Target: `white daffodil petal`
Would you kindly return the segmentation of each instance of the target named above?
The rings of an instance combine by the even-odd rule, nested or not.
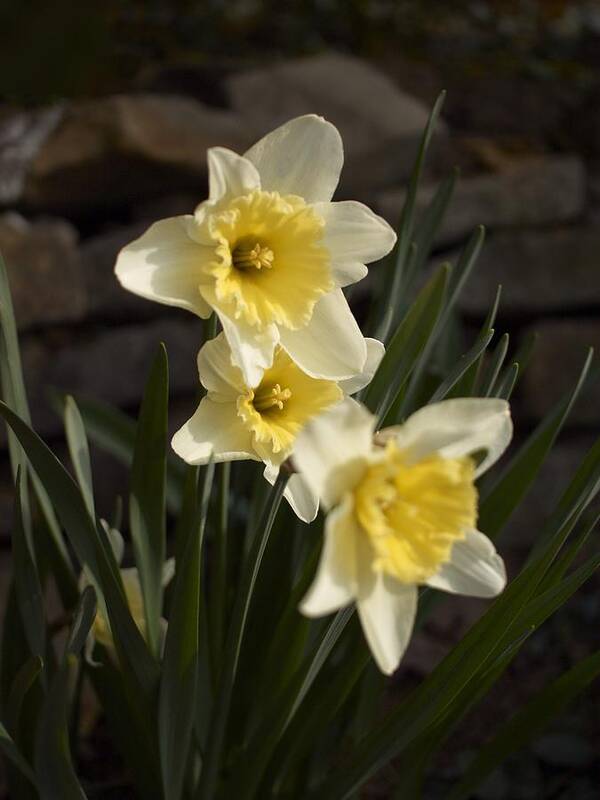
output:
[[[217,395],[219,400],[226,401],[234,401],[238,396],[246,391],[242,376],[241,371],[231,363],[231,352],[225,336],[222,331],[213,339],[205,343],[198,353],[198,370],[201,383],[212,394]]]
[[[279,339],[279,331],[275,325],[269,325],[260,332],[240,319],[233,320],[217,309],[218,316],[231,351],[231,362],[241,370],[244,382],[248,387],[256,387],[260,382],[266,369],[272,367],[274,351]]]
[[[407,647],[411,636],[416,612],[418,592],[416,586],[403,584],[380,572],[376,573],[371,571],[371,559],[364,560],[359,553],[359,585],[357,603],[358,612],[364,634],[379,669],[388,676],[396,670]]]
[[[310,323],[306,327],[296,331],[284,329],[280,331],[282,345],[297,364],[311,377],[333,380],[344,380],[353,377],[364,369],[367,356],[367,347],[363,336],[341,290],[338,289],[325,295],[317,302]]]
[[[385,352],[385,347],[380,341],[372,338],[365,338],[367,349],[367,359],[363,368],[362,372],[349,379],[339,382],[340,387],[347,396],[356,393],[369,384],[374,375],[377,370]]]
[[[191,464],[203,464],[208,462],[212,454],[215,462],[249,459],[258,460],[253,451],[251,434],[243,425],[237,413],[235,403],[216,403],[205,396],[194,414],[174,435],[171,443],[174,450],[182,459]]]
[[[326,221],[323,242],[331,254],[334,278],[341,287],[361,279],[367,273],[360,268],[364,264],[373,262],[382,258],[390,252],[396,242],[396,235],[389,224],[363,204],[355,201],[344,201],[332,203],[318,203],[314,205],[316,212]]]
[[[319,497],[310,487],[301,474],[295,473],[290,476],[287,482],[284,492],[284,496],[299,519],[306,523],[312,522],[317,516],[319,505]],[[271,463],[267,463],[263,474],[268,482],[273,485],[279,473],[279,468]]]
[[[300,610],[305,616],[316,617],[331,613],[351,603],[355,597],[356,587],[356,538],[361,533],[354,519],[351,495],[347,495],[342,503],[328,515],[326,522],[323,547],[315,579],[301,603]]]
[[[456,541],[453,545],[449,562],[442,565],[437,574],[426,582],[430,587],[456,594],[487,598],[497,596],[506,586],[506,572],[504,562],[487,536],[475,530],[469,530],[464,540]]]
[[[209,201],[216,202],[226,196],[236,197],[254,189],[260,188],[260,176],[255,166],[246,158],[230,150],[220,147],[213,147],[208,150],[207,156],[209,172]]]
[[[337,186],[343,163],[343,147],[341,137],[336,127],[317,115],[306,115],[291,120],[268,134],[253,146],[244,156],[258,168],[262,190],[301,196],[307,203],[330,200]]]
[[[319,496],[327,507],[335,505],[347,491],[351,491],[362,474],[372,449],[372,439],[374,424],[374,418],[365,408],[351,399],[347,398],[323,414],[311,420],[299,434],[294,445],[292,461],[314,493]]]
[[[204,259],[212,256],[212,250],[191,239],[187,230],[193,223],[192,215],[170,218],[154,223],[142,236],[125,246],[119,253],[114,271],[122,286],[135,294],[160,303],[187,309],[204,318],[210,316],[211,310],[199,292],[200,268]]]
[[[504,452],[512,437],[512,424],[509,405],[506,401],[494,398],[456,398],[425,406],[416,412],[402,425],[385,429],[377,434],[378,441],[383,442],[395,437],[400,448],[410,448],[412,457],[419,459],[434,452],[445,458],[456,458],[485,451],[485,456],[478,464],[475,475],[477,477],[487,470]]]

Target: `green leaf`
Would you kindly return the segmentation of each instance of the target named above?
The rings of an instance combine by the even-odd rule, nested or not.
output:
[[[513,363],[505,370],[502,376],[500,376],[492,392],[491,396],[502,399],[509,400],[511,396],[521,372],[521,369],[519,363]]]
[[[417,156],[410,179],[406,201],[402,211],[398,231],[398,239],[396,247],[388,257],[388,266],[382,288],[385,295],[378,300],[385,300],[383,307],[387,310],[377,330],[376,337],[385,343],[393,326],[402,301],[402,294],[406,286],[406,279],[405,270],[412,243],[412,236],[417,194],[426,154],[445,98],[445,91],[438,96],[432,110],[418,150]]]
[[[444,299],[449,270],[448,265],[442,265],[422,290],[409,311],[398,327],[393,337],[374,377],[366,391],[364,402],[370,409],[376,413],[379,419],[383,420],[411,373],[421,352],[425,346],[438,318]]]
[[[130,531],[143,595],[148,641],[151,650],[157,657],[159,649],[163,591],[162,574],[166,548],[166,503],[165,498],[168,396],[168,364],[165,346],[161,345],[152,367],[146,386],[138,420],[131,476],[129,511]]]
[[[269,494],[256,528],[245,565],[236,598],[226,642],[223,666],[219,680],[214,709],[211,717],[209,741],[197,795],[198,799],[213,797],[218,780],[225,733],[237,671],[248,612],[254,588],[262,560],[288,478],[284,470],[281,470]]]
[[[492,355],[485,374],[482,379],[479,392],[480,397],[487,397],[491,396],[507,353],[509,344],[509,336],[506,332],[500,339]]]
[[[45,617],[43,603],[43,595],[36,564],[24,531],[21,503],[23,495],[21,486],[22,476],[19,466],[17,473],[15,499],[14,522],[13,526],[12,539],[14,563],[14,580],[19,609],[29,648],[32,655],[41,657],[45,656],[46,642]]]
[[[40,800],[86,800],[86,796],[76,776],[71,757],[68,733],[68,712],[70,692],[77,672],[77,658],[69,653],[61,669],[56,673],[42,708],[36,744],[35,766],[40,794]]]
[[[20,772],[24,776],[36,787],[36,778],[31,768],[19,751],[2,722],[0,722],[0,750],[4,755]]]
[[[92,473],[89,449],[82,418],[74,398],[70,395],[65,398],[64,411],[64,418],[66,438],[70,456],[78,483],[90,515],[94,519],[95,511]]]
[[[197,508],[194,521],[181,545],[177,558],[177,568],[174,592],[166,640],[159,700],[159,741],[161,760],[163,789],[165,800],[181,800],[197,698],[201,559],[204,533],[214,473],[214,464],[210,463],[206,470],[203,493]]]
[[[23,703],[26,696],[29,691],[42,671],[43,667],[43,659],[39,656],[33,656],[25,662],[25,663],[18,672],[13,682],[8,699],[6,714],[6,719],[9,730],[17,736]]]
[[[48,693],[42,706],[36,739],[35,752],[35,767],[40,789],[40,800],[85,800],[86,796],[75,773],[71,756],[68,726],[70,701],[78,669],[78,655],[82,648],[88,635],[96,614],[95,591],[90,585],[84,590],[74,615],[74,619],[65,648],[63,663],[53,679]]]
[[[17,330],[6,267],[0,255],[0,378],[4,399],[9,408],[13,409],[26,423],[30,425],[30,414],[23,376]],[[76,581],[69,555],[66,548],[62,533],[47,495],[35,473],[32,473],[31,478],[34,491],[47,524],[58,559],[58,588],[64,603],[69,608],[77,594]],[[36,558],[31,529],[30,506],[27,477],[28,463],[19,444],[9,428],[8,439],[13,474],[15,480],[19,466],[22,474],[21,491],[21,509],[23,520],[23,528],[34,562]]]
[[[93,399],[77,396],[76,400],[89,437],[96,445],[126,466],[131,466],[136,438],[136,422],[124,412],[108,404]],[[171,451],[167,456],[167,477],[166,496],[168,508],[174,513],[179,512],[187,465]]]
[[[413,372],[405,395],[398,411],[393,417],[394,421],[398,421],[416,409],[415,403],[420,391],[422,381],[430,362],[436,344],[446,336],[454,308],[478,258],[485,236],[485,229],[480,225],[473,233],[461,253],[455,266],[451,269],[448,279],[447,299],[441,312],[435,328],[428,340],[420,356]]]
[[[65,648],[65,654],[77,656],[81,653],[96,617],[97,607],[96,592],[92,585],[88,585],[83,591],[75,613],[74,618]]]
[[[511,460],[495,481],[491,488],[485,487],[480,512],[479,526],[487,535],[493,537],[499,533],[527,492],[555,441],[569,414],[571,409],[581,390],[590,367],[592,356],[591,350],[586,359],[575,386],[542,422]]]
[[[0,403],[0,412],[17,436],[33,467],[40,476],[80,561],[88,567],[96,583],[101,589],[105,599],[111,626],[122,664],[131,669],[145,696],[149,696],[155,687],[158,676],[158,666],[151,657],[146,645],[130,613],[114,557],[101,526],[96,526],[90,517],[80,491],[69,474],[44,442],[17,416],[4,403]]]
[[[439,402],[448,396],[455,388],[471,367],[477,362],[486,349],[494,335],[494,329],[489,329],[479,336],[472,348],[460,358],[455,366],[437,388],[431,397],[428,402],[431,403]]]
[[[454,700],[480,670],[487,669],[492,659],[506,649],[507,638],[516,624],[522,609],[526,606],[581,515],[600,489],[600,440],[585,458],[545,527],[534,557],[485,614],[451,652],[421,684],[405,703],[395,710],[362,742],[351,763],[337,770],[310,795],[311,800],[324,800],[333,796],[342,800],[351,796],[367,780],[439,719]]]
[[[450,794],[450,800],[466,800],[490,773],[513,753],[535,738],[548,724],[556,716],[600,675],[600,652],[596,652],[577,664],[538,693],[507,722],[494,735],[479,751],[458,784]]]
[[[416,255],[411,272],[405,275],[405,286],[410,287],[414,279],[426,264],[430,256],[434,243],[435,237],[440,227],[454,191],[459,174],[459,170],[455,167],[449,176],[440,182],[432,199],[415,229],[414,241],[416,245]]]

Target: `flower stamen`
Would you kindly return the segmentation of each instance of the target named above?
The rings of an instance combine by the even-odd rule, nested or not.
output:
[[[276,406],[281,411],[284,407],[284,403],[292,397],[292,391],[288,388],[282,389],[278,382],[268,391],[261,392],[254,397],[253,405],[256,410],[260,413],[267,411]]]
[[[250,243],[243,241],[235,246],[232,252],[232,264],[236,269],[241,270],[255,269],[260,270],[264,268],[269,269],[273,268],[274,254],[272,249],[258,242]]]

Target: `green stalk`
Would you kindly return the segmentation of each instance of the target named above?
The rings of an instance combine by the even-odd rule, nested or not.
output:
[[[269,494],[255,531],[233,610],[224,653],[223,663],[216,694],[216,700],[211,717],[207,751],[200,782],[195,800],[212,800],[215,795],[222,752],[231,702],[250,603],[261,563],[288,478],[287,473],[281,470],[275,483]]]
[[[227,580],[228,520],[229,497],[231,466],[231,462],[225,462],[219,466],[219,500],[217,534],[215,549],[214,570],[212,580],[212,597],[211,601],[212,611],[212,637],[213,641],[214,673],[218,675],[223,649],[224,625],[227,609]]]

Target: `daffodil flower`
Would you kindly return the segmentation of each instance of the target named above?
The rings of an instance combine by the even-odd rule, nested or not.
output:
[[[340,288],[356,282],[368,274],[365,264],[380,259],[392,249],[396,237],[389,225],[362,204],[354,201],[330,202],[337,185],[343,161],[342,141],[336,127],[318,116],[310,115],[296,118],[265,136],[243,156],[221,147],[208,150],[209,196],[192,214],[160,220],[120,252],[115,269],[119,281],[127,290],[161,303],[185,308],[206,319],[215,310],[231,348],[233,364],[241,369],[246,385],[257,386],[264,370],[271,367],[276,346],[280,345],[310,377],[341,381],[362,371],[367,357],[366,344]]]
[[[298,366],[281,346],[276,347],[272,367],[264,372],[258,386],[247,386],[240,369],[232,364],[230,351],[225,337],[223,332],[202,347],[198,355],[199,378],[207,392],[195,413],[173,437],[172,446],[179,456],[190,464],[205,464],[212,457],[214,461],[250,459],[265,462],[265,477],[273,484],[281,465],[291,455],[296,437],[308,420],[341,401],[345,395],[356,392],[370,381],[383,355],[383,344],[373,339],[364,340],[368,355],[362,372],[345,381],[338,382],[311,377]],[[295,474],[288,479],[285,495],[297,515],[307,523],[315,518],[318,508],[318,495],[312,491],[301,475]]]
[[[453,399],[426,406],[412,415],[403,425],[383,430],[374,437],[374,417],[357,403],[349,399],[308,423],[295,441],[293,461],[309,486],[317,493],[328,512],[323,549],[315,580],[301,604],[301,612],[310,617],[322,616],[355,602],[366,639],[380,670],[389,675],[397,668],[411,636],[420,584],[449,592],[491,598],[503,590],[506,580],[505,568],[491,541],[477,529],[477,492],[474,481],[498,459],[510,441],[512,429],[508,403],[497,399]]]
[[[129,609],[135,623],[142,634],[146,639],[146,623],[142,591],[138,569],[134,567],[119,569]],[[94,663],[92,655],[96,643],[103,645],[114,657],[115,653],[115,646],[106,611],[102,603],[99,603],[95,618],[86,642],[85,651],[86,660],[90,663]],[[100,521],[105,532],[118,565],[122,563],[124,552],[124,544],[123,539],[119,531],[109,526],[104,519]],[[175,560],[171,558],[166,560],[163,566],[162,582],[164,587],[168,585],[174,576],[175,568]],[[80,590],[94,582],[85,568],[81,574],[79,584]],[[166,632],[167,624],[166,619],[161,619],[161,626],[163,637]]]

